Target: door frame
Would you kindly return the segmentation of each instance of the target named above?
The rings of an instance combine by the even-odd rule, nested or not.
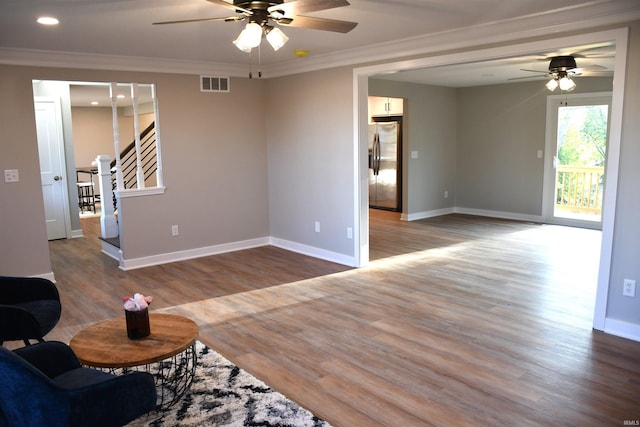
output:
[[[369,244],[368,189],[367,138],[368,82],[369,76],[382,73],[392,73],[408,69],[457,64],[532,54],[584,44],[607,42],[612,42],[616,45],[615,66],[615,78],[613,82],[608,159],[608,177],[606,184],[606,197],[603,204],[602,223],[602,238],[593,324],[593,328],[601,331],[605,330],[613,247],[620,155],[625,85],[627,50],[629,28],[624,27],[615,29],[520,43],[485,49],[473,50],[410,60],[379,64],[353,69],[353,152],[354,156],[353,175],[354,213],[354,266],[366,266],[369,262]]]
[[[68,178],[65,153],[65,142],[63,128],[61,102],[59,98],[48,96],[34,96],[34,113],[35,115],[36,104],[53,104],[55,116],[55,130],[58,142],[58,146],[53,149],[58,157],[57,159],[60,169],[60,176],[63,178],[61,183],[62,187],[60,191],[61,195],[62,211],[63,219],[65,230],[65,238],[72,237],[69,203],[68,183],[67,182]]]
[[[554,216],[554,205],[553,201],[555,190],[556,178],[555,174],[554,159],[557,153],[557,142],[558,110],[563,100],[576,101],[599,98],[606,99],[609,107],[607,121],[607,146],[605,158],[605,188],[603,196],[603,204],[602,209],[604,212],[604,200],[606,196],[607,187],[606,183],[608,174],[609,164],[608,160],[609,156],[609,146],[611,125],[612,93],[610,90],[605,92],[590,92],[571,94],[550,95],[547,97],[546,114],[545,150],[543,184],[542,214],[545,222],[552,224],[583,227],[584,228],[602,229],[603,219],[602,213],[600,221],[593,221],[579,220],[567,218],[559,218]],[[578,103],[577,106],[582,104]]]

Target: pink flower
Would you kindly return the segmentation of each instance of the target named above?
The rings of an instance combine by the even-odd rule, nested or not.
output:
[[[153,298],[152,296],[145,296],[139,293],[135,293],[133,297],[127,296],[123,298],[123,305],[125,310],[130,311],[140,311],[146,309],[151,302],[152,302]]]

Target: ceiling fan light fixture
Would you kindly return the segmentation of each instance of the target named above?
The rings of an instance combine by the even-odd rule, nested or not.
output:
[[[567,92],[574,90],[576,86],[576,84],[569,76],[565,76],[561,78],[559,82],[559,86],[560,90]]]
[[[267,40],[274,50],[275,51],[279,50],[289,39],[279,28],[269,27],[271,28],[265,28]]]
[[[551,78],[545,85],[547,89],[551,92],[553,92],[558,86],[558,82],[555,78]]]
[[[252,48],[259,46],[261,41],[262,35],[262,27],[258,24],[254,22],[249,22],[245,27],[240,34],[237,39],[232,42],[242,51],[246,52],[250,52]]]

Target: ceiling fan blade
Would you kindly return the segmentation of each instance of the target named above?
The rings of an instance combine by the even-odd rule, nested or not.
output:
[[[294,0],[287,2],[272,6],[267,9],[269,13],[276,11],[281,11],[284,15],[288,16],[325,10],[339,7],[350,6],[349,2],[346,0]]]
[[[216,21],[220,21],[231,22],[244,20],[246,17],[231,16],[233,17],[202,18],[195,19],[179,20],[171,21],[155,22],[151,25],[164,25],[168,24],[189,23],[193,22]]]
[[[305,16],[296,16],[292,18],[287,18],[281,21],[278,21],[279,24],[287,26],[336,32],[343,33],[347,33],[358,25],[354,22],[342,21],[330,19],[309,17]]]
[[[206,0],[209,2],[213,4],[228,8],[229,9],[236,11],[240,11],[246,14],[251,15],[254,13],[250,10],[236,5],[234,5],[232,1],[231,3],[223,0]]]
[[[517,80],[528,79],[544,77],[549,77],[549,75],[547,74],[541,74],[537,75],[528,76],[520,77],[516,77],[510,78],[507,80]]]
[[[519,70],[528,72],[543,73],[548,73],[548,71],[544,70],[539,70],[525,69],[521,69]]]
[[[590,71],[603,71],[607,70],[607,68],[603,66],[595,64],[586,66],[582,67],[579,67],[574,70],[579,70],[579,72]]]

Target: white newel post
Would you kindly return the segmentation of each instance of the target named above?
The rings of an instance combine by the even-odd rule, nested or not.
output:
[[[101,197],[101,215],[100,219],[101,227],[101,232],[102,238],[111,238],[118,237],[119,231],[117,221],[114,210],[113,202],[113,191],[111,179],[111,173],[110,166],[111,158],[106,155],[99,155],[96,159],[98,166],[99,186]]]

